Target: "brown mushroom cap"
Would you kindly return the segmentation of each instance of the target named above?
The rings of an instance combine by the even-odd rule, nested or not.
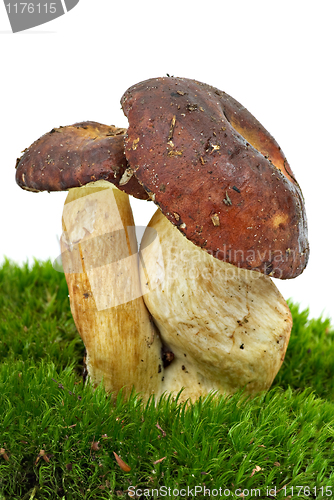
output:
[[[127,163],[124,153],[124,136],[127,130],[90,121],[53,129],[36,141],[28,148],[24,152],[23,156],[17,161],[16,180],[20,187],[32,191],[60,191],[82,186],[88,183],[100,180],[105,180],[114,184],[121,190],[138,198],[147,199],[148,197],[142,186],[138,183]]]
[[[135,85],[126,91],[121,100],[123,109],[129,121],[129,127],[125,150],[126,157],[137,178],[168,219],[191,241],[217,258],[246,269],[255,270],[283,279],[296,277],[305,269],[308,258],[307,224],[302,193],[278,144],[257,120],[240,104],[224,92],[205,84],[189,79],[167,77],[148,80]]]

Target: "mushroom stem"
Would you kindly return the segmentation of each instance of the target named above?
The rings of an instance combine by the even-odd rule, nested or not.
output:
[[[116,393],[123,388],[126,396],[131,392],[133,386],[137,392],[143,392],[145,399],[159,391],[163,370],[161,355],[161,341],[143,301],[139,281],[137,243],[133,218],[127,194],[120,191],[108,182],[99,181],[80,188],[71,189],[66,199],[63,214],[63,233],[61,241],[62,259],[69,291],[71,309],[74,320],[87,351],[86,364],[90,378],[95,386],[103,380],[106,390]]]
[[[141,275],[144,300],[160,332],[162,341],[168,349],[174,353],[174,360],[165,370],[162,391],[177,392],[184,387],[182,398],[194,400],[212,390],[232,393],[244,387],[249,394],[269,389],[283,361],[288,343],[292,324],[290,311],[284,299],[270,278],[258,272],[241,269],[213,257],[186,239],[170,221],[158,209],[148,226],[157,230],[160,242],[149,245],[148,234],[143,235],[141,250],[145,268],[141,270]]]

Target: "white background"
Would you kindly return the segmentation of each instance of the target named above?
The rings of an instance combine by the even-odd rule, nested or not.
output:
[[[312,318],[323,313],[334,318],[333,283],[334,278],[333,195],[334,176],[333,143],[334,106],[333,101],[334,5],[332,1],[315,2],[294,0],[266,1],[253,0],[185,2],[80,0],[79,4],[67,14],[49,23],[21,33],[12,35],[4,4],[0,4],[1,174],[0,214],[1,218],[0,261],[6,256],[18,262],[26,260],[56,258],[59,254],[58,238],[61,231],[61,215],[66,193],[32,193],[21,190],[15,183],[15,162],[21,151],[54,127],[89,119],[126,128],[127,122],[120,108],[120,99],[124,91],[133,84],[152,77],[171,75],[197,79],[226,91],[251,111],[276,139],[282,148],[304,193],[308,215],[311,255],[308,269],[298,278],[284,282],[274,280],[286,299],[291,297],[304,308],[309,307]],[[155,209],[152,203],[137,201],[134,206],[136,223],[142,225],[147,223]]]

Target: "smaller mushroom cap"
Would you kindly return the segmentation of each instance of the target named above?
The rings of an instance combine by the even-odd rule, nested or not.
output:
[[[21,188],[35,192],[44,191],[60,191],[82,186],[100,180],[105,180],[114,184],[121,190],[138,198],[147,199],[147,194],[132,174],[124,154],[124,137],[127,129],[104,125],[96,122],[89,121],[63,127],[55,128],[40,138],[24,151],[23,156],[17,160],[16,171],[16,181]]]
[[[261,124],[240,104],[227,94],[204,83],[184,78],[167,77],[147,80],[130,87],[122,97],[121,103],[129,122],[128,134],[125,141],[125,154],[137,178],[166,217],[192,242],[217,258],[242,268],[259,271],[274,277],[285,279],[298,276],[306,267],[309,252],[306,217],[303,196],[284,155],[277,143]]]

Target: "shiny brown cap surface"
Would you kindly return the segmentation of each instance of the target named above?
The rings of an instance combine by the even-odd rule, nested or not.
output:
[[[37,192],[42,191],[59,191],[82,186],[88,183],[100,180],[105,180],[114,184],[121,190],[138,198],[147,199],[147,194],[137,181],[127,163],[124,153],[124,136],[127,130],[89,121],[68,126],[56,128],[44,135],[25,150],[23,156],[17,161],[16,180],[21,188]]]
[[[121,102],[129,123],[125,152],[128,161],[137,178],[168,219],[177,226],[188,239],[217,258],[246,269],[255,269],[265,274],[284,279],[297,277],[306,267],[308,256],[307,224],[302,193],[278,144],[257,120],[241,105],[228,95],[208,85],[189,79],[167,77],[148,80],[135,85],[126,91]]]

